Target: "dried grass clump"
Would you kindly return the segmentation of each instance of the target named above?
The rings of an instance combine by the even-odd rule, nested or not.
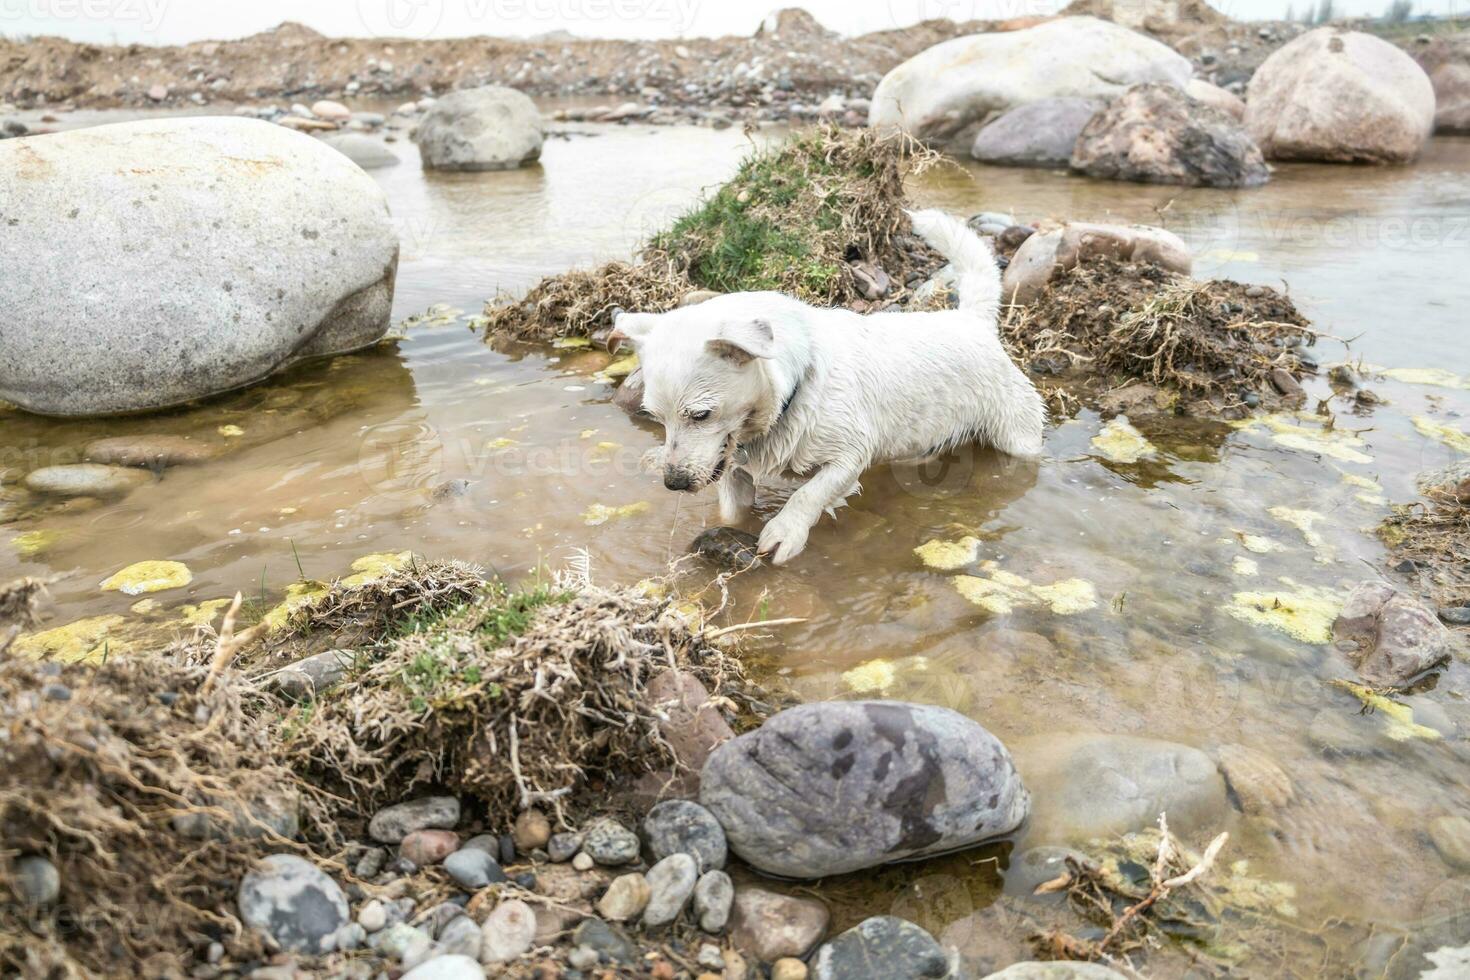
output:
[[[610,326],[614,308],[658,313],[673,308],[684,295],[699,288],[717,291],[778,290],[821,305],[847,304],[863,298],[849,262],[868,261],[883,269],[900,287],[914,271],[931,272],[944,261],[908,231],[904,178],[935,163],[939,156],[906,136],[825,126],[795,134],[782,145],[748,155],[732,179],[646,245],[636,264],[610,263],[593,272],[575,271],[543,280],[519,303],[498,298],[486,306],[487,337],[533,339],[588,334]]]
[[[0,893],[7,894],[0,931],[0,971],[29,976],[182,975],[198,949],[217,939],[245,957],[259,954],[258,943],[235,917],[234,892],[240,876],[263,854],[297,846],[273,832],[253,804],[300,800],[313,826],[326,828],[320,805],[288,770],[274,764],[268,729],[247,710],[252,690],[228,679],[204,696],[205,667],[182,667],[158,656],[115,658],[95,669],[13,660],[0,664],[0,728],[6,733],[5,764],[0,770],[0,830],[7,852],[0,864]],[[61,894],[55,906],[28,910],[19,900],[13,858],[31,854],[47,857],[60,872]],[[212,821],[205,826],[233,828],[234,840],[199,840],[175,831],[174,820]]]
[[[1428,502],[1394,506],[1389,517],[1379,526],[1378,534],[1390,548],[1390,562],[1395,566],[1410,562],[1420,575],[1422,590],[1433,598],[1438,605],[1450,608],[1470,606],[1470,478],[1459,486],[1427,486],[1423,491]]]
[[[1012,354],[1032,368],[1060,373],[1076,368],[1093,374],[1100,383],[1134,378],[1190,397],[1215,400],[1224,409],[1243,409],[1245,394],[1254,393],[1264,402],[1277,401],[1306,372],[1298,349],[1313,344],[1318,337],[1288,297],[1264,287],[1252,287],[1226,280],[1197,281],[1148,264],[1132,264],[1101,257],[1058,276],[1031,306],[1012,308],[1001,329]]]
[[[20,633],[36,625],[41,604],[47,593],[46,589],[52,580],[32,578],[23,578],[0,586],[0,656],[4,655]]]
[[[739,665],[708,644],[669,608],[669,603],[630,589],[608,590],[580,581],[564,581],[520,593],[490,583],[476,600],[406,625],[399,634],[360,652],[361,669],[319,700],[286,719],[284,738],[294,765],[310,778],[333,785],[365,814],[427,786],[476,795],[488,804],[491,822],[506,821],[531,804],[548,805],[564,816],[567,798],[590,779],[626,779],[674,765],[674,755],[660,734],[657,712],[645,691],[650,678],[671,665],[693,672],[715,694],[729,694],[739,680]]]

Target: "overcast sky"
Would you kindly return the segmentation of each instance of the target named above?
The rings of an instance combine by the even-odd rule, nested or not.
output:
[[[173,44],[197,40],[236,38],[267,29],[285,20],[298,20],[328,35],[439,37],[483,35],[523,37],[561,29],[583,37],[653,38],[750,34],[773,7],[747,0],[244,0],[0,0],[0,34],[51,34],[97,42]],[[850,34],[910,24],[929,17],[986,19],[1055,12],[1067,0],[808,0],[801,4],[831,29]],[[1280,18],[1290,0],[1212,0],[1212,5],[1238,19]],[[1340,15],[1380,14],[1389,0],[1335,0]],[[1416,12],[1463,12],[1469,0],[1416,0]]]

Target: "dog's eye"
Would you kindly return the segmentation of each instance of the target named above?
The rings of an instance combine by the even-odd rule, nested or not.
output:
[[[711,410],[702,410],[690,413],[688,417],[692,422],[702,422],[708,420],[711,416]]]

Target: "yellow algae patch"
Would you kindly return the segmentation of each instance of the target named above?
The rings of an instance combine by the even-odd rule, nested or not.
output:
[[[1289,578],[1279,580],[1289,589],[1276,592],[1236,592],[1226,610],[1231,616],[1254,625],[1270,627],[1304,643],[1324,645],[1331,641],[1331,628],[1341,609],[1342,599],[1331,590],[1299,585]]]
[[[130,611],[136,614],[146,616],[158,611],[162,606],[157,600],[150,598],[146,598],[137,602],[130,606]]]
[[[12,542],[13,546],[19,557],[28,559],[37,557],[47,551],[60,540],[62,536],[60,532],[48,530],[33,530],[17,535]]]
[[[1381,368],[1375,370],[1386,378],[1409,384],[1470,390],[1470,380],[1440,368]]]
[[[1321,455],[1347,462],[1372,463],[1373,458],[1361,450],[1367,446],[1362,439],[1348,432],[1299,425],[1280,415],[1269,415],[1255,419],[1245,420],[1239,427],[1246,430],[1257,424],[1262,425],[1270,431],[1272,440],[1283,447]]]
[[[1384,734],[1392,740],[1403,741],[1413,738],[1435,741],[1443,737],[1441,732],[1415,722],[1412,707],[1375,692],[1370,687],[1343,680],[1336,680],[1331,683],[1356,696],[1365,707],[1385,720]]]
[[[1325,519],[1323,515],[1315,511],[1277,506],[1269,509],[1268,513],[1284,523],[1294,527],[1301,531],[1307,544],[1314,548],[1319,547],[1323,543],[1320,535],[1313,530],[1313,526],[1317,521]]]
[[[611,452],[621,448],[622,444],[611,441],[601,441],[595,445],[594,449],[601,452]]]
[[[126,645],[109,641],[109,632],[124,624],[124,617],[117,615],[106,615],[84,619],[46,631],[19,637],[11,647],[11,654],[33,660],[48,659],[64,663],[100,664],[111,653],[126,652]]]
[[[508,448],[518,444],[517,440],[507,437],[500,437],[486,443],[486,448],[490,450],[498,450]]]
[[[553,349],[583,349],[592,347],[592,342],[590,338],[578,336],[573,336],[555,339],[552,343]]]
[[[583,440],[589,439],[599,431],[598,429],[592,428],[581,430],[578,437]]]
[[[186,604],[180,610],[182,624],[192,626],[203,626],[212,624],[214,620],[221,612],[229,607],[233,600],[229,597],[219,599],[207,600],[196,605]]]
[[[1255,554],[1266,554],[1285,550],[1285,546],[1265,536],[1248,533],[1236,530],[1235,534],[1242,547]]]
[[[1259,565],[1255,560],[1241,556],[1237,556],[1232,563],[1232,571],[1237,575],[1244,577],[1252,577],[1259,574]]]
[[[981,542],[976,537],[966,536],[957,541],[931,540],[913,549],[914,553],[925,566],[942,571],[953,571],[968,566],[978,559]]]
[[[1157,448],[1132,425],[1125,416],[1119,416],[1106,424],[1097,435],[1092,438],[1091,443],[1104,457],[1111,461],[1123,464],[1133,464],[1144,458],[1157,454]]]
[[[605,379],[617,379],[626,377],[638,369],[639,363],[636,353],[618,358],[610,363],[597,373],[598,377]]]
[[[621,506],[613,506],[597,503],[590,506],[581,515],[584,522],[587,526],[596,526],[604,524],[611,520],[624,518],[648,512],[651,508],[651,504],[645,500]]]
[[[871,693],[883,693],[897,680],[897,672],[891,660],[875,659],[859,665],[843,673],[842,680],[853,692],[862,694]]]
[[[412,564],[413,556],[411,550],[397,553],[379,553],[367,555],[357,559],[351,565],[352,574],[342,579],[341,584],[348,587],[358,587],[370,584]]]
[[[1370,478],[1354,474],[1339,470],[1343,482],[1349,485],[1365,490],[1377,492],[1381,492],[1382,488],[1381,484]]]
[[[245,430],[237,425],[231,424],[227,424],[218,427],[217,432],[222,436],[229,438],[236,438],[245,435]]]
[[[1387,503],[1386,498],[1379,494],[1363,491],[1355,494],[1355,499],[1365,504],[1372,506],[1380,506]]]
[[[318,598],[328,592],[328,585],[320,582],[296,582],[288,586],[285,599],[266,613],[261,620],[272,633],[285,627],[295,612],[310,605]]]
[[[1203,261],[1249,263],[1258,262],[1260,258],[1259,253],[1245,250],[1236,250],[1221,248],[1217,248],[1206,251],[1198,258]]]
[[[961,596],[969,601],[998,615],[1010,614],[1017,606],[1045,605],[1058,615],[1071,615],[1094,609],[1098,603],[1095,587],[1089,582],[1076,578],[1061,580],[1049,585],[1037,585],[1022,577],[996,568],[995,563],[986,561],[982,567],[989,577],[962,575],[953,577],[951,581]]]
[[[1421,434],[1434,438],[1461,452],[1470,453],[1470,435],[1460,430],[1448,425],[1438,423],[1424,416],[1416,416],[1412,420],[1415,427]]]
[[[184,587],[193,581],[192,571],[181,562],[151,560],[136,563],[122,569],[98,585],[105,591],[118,591],[132,596]]]

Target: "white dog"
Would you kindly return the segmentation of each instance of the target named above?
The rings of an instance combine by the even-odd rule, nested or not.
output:
[[[755,480],[794,475],[807,478],[763,529],[758,548],[780,565],[804,550],[811,527],[858,489],[859,476],[874,463],[923,458],[978,439],[1014,456],[1036,457],[1043,447],[1044,404],[1030,381],[1009,358],[997,337],[1001,279],[990,247],[958,220],[937,210],[910,213],[915,230],[951,261],[957,277],[958,310],[860,315],[847,310],[815,308],[776,292],[736,293],[662,314],[620,313],[608,343],[628,342],[639,355],[645,386],[643,410],[665,426],[664,483],[671,490],[696,492],[718,480],[721,521],[731,525],[743,519],[753,503]]]

